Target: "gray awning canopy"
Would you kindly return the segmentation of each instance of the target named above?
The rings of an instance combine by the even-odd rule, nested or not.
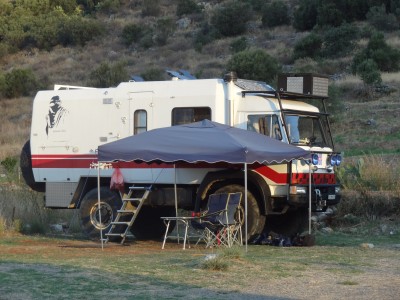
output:
[[[296,147],[254,132],[236,128],[207,120],[194,123],[156,129],[99,146],[98,151],[98,160],[102,162],[125,161],[139,161],[150,162],[159,161],[172,163],[182,161],[190,163],[203,162],[211,163],[224,162],[233,164],[246,163],[264,163],[271,164],[275,163],[288,162],[294,159],[309,158],[309,151]]]

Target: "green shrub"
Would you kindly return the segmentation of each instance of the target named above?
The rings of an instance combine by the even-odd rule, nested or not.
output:
[[[247,49],[248,48],[248,44],[246,39],[244,36],[233,41],[230,45],[230,47],[233,53],[235,53],[243,51]]]
[[[19,97],[24,96],[29,96],[39,88],[39,84],[35,77],[33,71],[29,69],[15,69],[10,72],[5,74],[5,89],[4,93],[6,97],[11,98]]]
[[[366,48],[362,50],[354,56],[352,66],[352,70],[354,74],[357,74],[357,70],[359,65],[368,59],[372,59],[376,63],[379,70],[385,72],[394,72],[400,70],[400,50],[397,49],[390,46],[386,43],[385,38],[383,34],[379,32],[374,32],[371,37]]]
[[[85,14],[90,14],[95,13],[97,5],[103,0],[76,0],[77,4],[82,8]]]
[[[263,81],[270,83],[275,81],[275,78],[280,71],[280,66],[276,59],[272,57],[263,50],[259,49],[254,50],[248,50],[244,51],[234,54],[232,58],[228,61],[227,66],[227,70],[236,72],[239,78],[250,79],[254,80]]]
[[[393,31],[399,29],[399,25],[398,21],[396,17],[393,13],[386,13],[386,9],[384,4],[380,5],[382,6],[372,6],[366,15],[368,22],[376,28],[376,29],[386,31]]]
[[[96,6],[96,11],[98,11],[106,13],[117,13],[120,8],[120,0],[102,0],[101,2],[100,0]]]
[[[320,35],[317,34],[312,32],[308,35],[296,43],[294,47],[293,56],[295,60],[301,58],[309,57],[312,58],[316,58],[320,57],[321,54],[323,41]]]
[[[142,2],[142,15],[145,16],[157,16],[159,15],[161,11],[160,4],[160,0],[146,0]]]
[[[204,46],[210,43],[215,40],[218,36],[218,34],[215,28],[208,23],[204,22],[201,27],[199,31],[195,34],[194,39],[194,47],[196,51],[201,52],[203,46]]]
[[[288,12],[289,11],[288,7],[284,2],[275,0],[271,4],[267,4],[263,7],[262,14],[262,25],[265,27],[274,27],[282,25],[286,25],[290,24],[290,20]]]
[[[162,18],[157,20],[155,28],[155,32],[156,34],[155,38],[155,42],[160,46],[166,45],[168,38],[174,33],[175,29],[175,21],[170,18]]]
[[[355,49],[356,44],[358,36],[358,29],[350,24],[345,23],[338,27],[330,28],[324,31],[323,38],[323,44],[322,57],[338,57],[345,56]]]
[[[59,27],[58,32],[58,42],[64,46],[83,46],[89,41],[96,37],[103,35],[104,29],[98,21],[90,19],[84,19],[77,16],[72,16],[74,17],[69,18]]]
[[[264,6],[266,1],[264,0],[242,0],[242,2],[246,3],[252,7],[253,11],[257,13],[257,12],[261,12]]]
[[[193,0],[178,0],[176,14],[179,18],[180,17],[184,15],[188,15],[196,13],[199,13],[201,10],[199,5]]]
[[[382,83],[382,79],[377,64],[371,59],[367,59],[357,65],[357,73],[365,84],[369,86],[374,85],[378,85]]]
[[[294,28],[300,31],[305,31],[313,29],[314,27],[317,23],[317,8],[318,0],[303,0],[295,11],[294,14],[294,19],[293,24]]]
[[[121,36],[123,43],[127,46],[131,45],[133,43],[138,43],[143,36],[144,34],[143,26],[142,25],[134,24],[127,24],[123,29]]]
[[[53,8],[57,7],[61,7],[63,11],[63,12],[69,15],[75,13],[75,12],[77,8],[77,1],[75,0],[50,0],[50,6]]]
[[[146,81],[158,81],[163,80],[163,74],[164,74],[163,70],[162,70],[158,68],[150,68],[141,74],[141,77]]]
[[[114,86],[118,85],[120,82],[128,80],[129,78],[128,72],[126,70],[123,62],[119,62],[115,64],[111,64],[103,63],[97,68],[90,73],[89,78],[89,85],[96,87],[103,88]]]
[[[15,172],[17,163],[18,162],[16,158],[12,157],[7,157],[7,158],[2,161],[1,160],[1,165],[4,167],[7,172],[7,173],[11,174]]]
[[[221,35],[226,36],[234,36],[242,34],[246,31],[246,27],[247,23],[250,19],[251,15],[251,11],[247,4],[237,1],[228,1],[225,5],[221,7],[216,9],[211,18],[211,23]]]
[[[336,27],[341,25],[344,20],[342,12],[340,11],[334,3],[323,3],[321,2],[317,9],[317,21],[316,21],[318,25],[323,27],[326,26],[331,26]]]

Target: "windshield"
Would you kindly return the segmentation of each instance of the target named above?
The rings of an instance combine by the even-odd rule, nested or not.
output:
[[[288,137],[291,144],[300,145],[314,146],[325,147],[332,147],[329,133],[327,130],[326,117],[322,116],[293,115],[288,114],[285,116],[285,120],[288,132]]]

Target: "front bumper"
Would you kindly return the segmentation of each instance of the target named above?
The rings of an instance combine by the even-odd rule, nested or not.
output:
[[[312,211],[325,211],[328,206],[336,205],[341,201],[341,197],[339,185],[313,185],[311,188],[311,205]],[[298,185],[291,189],[292,193],[290,195],[288,199],[289,205],[299,207],[309,207],[309,187],[305,185]],[[293,191],[297,191],[296,193]]]

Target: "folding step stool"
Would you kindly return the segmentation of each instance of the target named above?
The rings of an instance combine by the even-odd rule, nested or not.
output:
[[[105,234],[107,238],[103,240],[107,243],[111,236],[122,237],[121,244],[123,244],[129,231],[137,217],[138,214],[144,202],[147,198],[151,190],[152,186],[131,186],[129,188],[129,192],[126,196],[122,198],[122,204],[121,208],[117,211],[117,215],[115,219],[111,224],[109,231]],[[142,191],[143,192],[141,197],[132,197],[134,192],[138,192]],[[121,220],[122,217],[126,217],[128,216],[132,217],[128,220]],[[127,206],[131,203],[132,208]]]

